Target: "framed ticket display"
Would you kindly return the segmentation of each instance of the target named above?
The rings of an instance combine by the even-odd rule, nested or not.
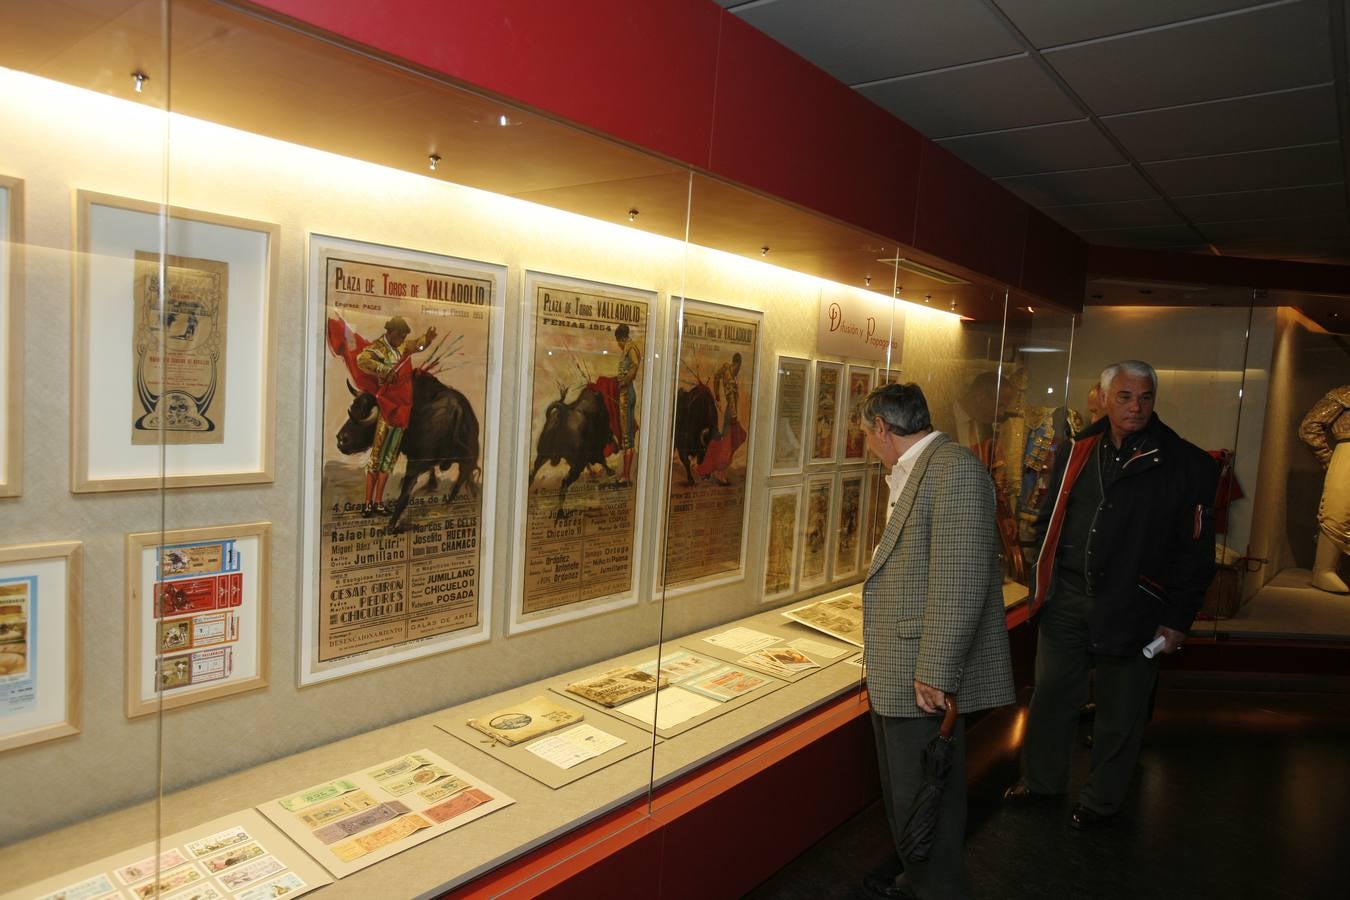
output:
[[[793,594],[796,584],[796,551],[800,529],[801,485],[795,482],[789,484],[771,485],[768,492],[768,509],[764,563],[763,601],[767,602]]]
[[[125,713],[130,718],[266,687],[271,524],[261,522],[240,525],[128,534],[127,551]]]
[[[527,272],[524,283],[520,394],[517,401],[519,442],[515,518],[516,537],[510,631],[521,631],[629,605],[637,601],[647,480],[645,476],[654,343],[652,330],[655,293]]]
[[[793,474],[801,471],[807,433],[806,423],[807,401],[811,367],[810,360],[780,355],[776,359],[775,378],[775,402],[773,424],[773,453],[771,475]]]
[[[837,475],[835,511],[830,536],[831,579],[836,580],[856,576],[859,572],[860,549],[863,535],[866,472],[859,469],[844,470]]]
[[[502,338],[499,320],[504,267],[314,235],[310,239],[309,355],[307,360],[301,604],[300,683],[308,684],[437,653],[489,638],[492,553],[484,545],[493,533]]]
[[[0,547],[0,751],[74,734],[80,730],[80,667],[82,543],[70,541]]]
[[[657,567],[667,588],[697,584],[701,586],[743,579],[751,461],[755,454],[754,428],[761,318],[760,314],[690,299],[674,304],[681,320],[673,330],[678,350],[675,380],[677,385],[668,468],[669,500],[665,527],[663,564]]]
[[[834,473],[825,472],[820,474],[809,476],[803,486],[803,517],[797,590],[804,591],[824,584],[828,577],[829,550],[830,546],[829,531],[831,525],[834,488]]]
[[[816,464],[837,462],[838,457],[837,441],[840,429],[844,371],[842,364],[817,359],[815,363],[815,374],[812,390],[811,420],[809,463]]]
[[[267,482],[273,479],[274,357],[273,305],[278,231],[276,225],[81,191],[76,194],[77,262],[75,275],[71,397],[72,491],[88,492]]]
[[[863,463],[867,454],[865,435],[862,429],[862,403],[873,387],[873,367],[848,365],[846,379],[847,397],[844,420],[841,460],[846,463]]]
[[[23,406],[23,247],[23,181],[0,174],[0,436],[0,497],[18,496],[22,490]]]

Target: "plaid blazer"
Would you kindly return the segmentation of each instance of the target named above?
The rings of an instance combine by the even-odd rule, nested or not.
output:
[[[881,716],[916,717],[925,715],[914,702],[914,679],[955,695],[962,713],[1015,702],[1002,592],[1002,571],[995,512],[994,486],[987,471],[970,451],[940,433],[921,453],[892,512],[872,560],[864,586],[864,652],[871,708]]]

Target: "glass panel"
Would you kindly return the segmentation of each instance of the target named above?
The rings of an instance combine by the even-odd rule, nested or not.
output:
[[[32,884],[34,896],[64,889],[86,895],[148,884],[174,861],[157,859],[158,724],[155,707],[132,708],[123,683],[153,675],[153,652],[136,668],[126,662],[127,618],[149,601],[124,574],[128,535],[141,535],[154,546],[161,528],[162,458],[150,395],[156,392],[161,347],[156,298],[163,252],[167,115],[170,82],[163,3],[145,2],[108,9],[55,10],[49,5],[8,7],[0,39],[0,111],[7,125],[0,160],[0,682],[0,756],[7,813],[0,828],[0,879],[6,890]],[[98,816],[109,825],[75,839],[53,838],[52,831]],[[116,865],[93,865],[117,852]]]

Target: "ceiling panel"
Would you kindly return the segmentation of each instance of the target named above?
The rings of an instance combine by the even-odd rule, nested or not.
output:
[[[1129,165],[1119,165],[1085,170],[1010,177],[999,179],[1002,185],[1033,206],[1040,207],[1078,203],[1100,203],[1154,198],[1158,193]]]
[[[1333,182],[1343,177],[1339,143],[1328,142],[1319,144],[1152,163],[1144,165],[1150,176],[1165,191],[1174,195],[1219,193],[1289,187]]]
[[[889,80],[859,88],[862,93],[928,137],[935,138],[1063,121],[1081,117],[1080,111],[1051,78],[1029,56],[1021,55]]]
[[[1085,2],[1081,0],[994,0],[1036,47],[1043,48],[1128,32],[1257,5],[1267,0],[1130,0],[1126,2]]]
[[[1338,182],[1333,184],[1271,190],[1228,193],[1176,198],[1176,204],[1195,223],[1224,222],[1244,220],[1292,218],[1310,216],[1332,216],[1345,214],[1345,197],[1342,185]]]
[[[1277,4],[1246,11],[1047,51],[1044,56],[1089,105],[1100,116],[1291,88],[1330,81],[1332,73],[1326,0],[1306,0],[1291,5]]]
[[[1090,122],[1085,120],[987,133],[936,141],[991,178],[1109,166],[1125,162],[1120,154]]]
[[[1103,123],[1141,163],[1317,143],[1338,140],[1336,103],[1333,87],[1328,85],[1104,118]]]
[[[1023,49],[979,0],[855,0],[765,0],[729,7],[734,14],[849,85],[1017,53]]]
[[[1071,230],[1184,225],[1183,221],[1163,200],[1155,198],[1120,202],[1049,207],[1044,207],[1042,211]]]
[[[1207,249],[1205,241],[1190,228],[1183,225],[1140,228],[1084,229],[1079,231],[1079,235],[1091,243],[1114,246],[1137,247],[1147,249],[1164,249],[1201,252]]]

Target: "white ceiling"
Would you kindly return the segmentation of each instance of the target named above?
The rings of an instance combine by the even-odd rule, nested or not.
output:
[[[1346,203],[1350,161],[1350,100],[1346,0],[773,0],[716,0],[731,12],[835,76],[1092,243],[1350,264],[1350,208]]]

